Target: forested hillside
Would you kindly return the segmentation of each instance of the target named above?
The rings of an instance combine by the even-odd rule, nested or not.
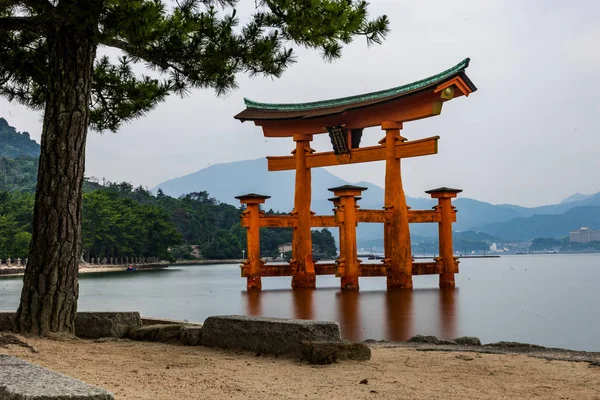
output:
[[[83,211],[84,215],[83,232],[83,251],[86,259],[102,257],[140,257],[157,256],[163,258],[193,258],[191,246],[197,246],[201,257],[207,259],[240,259],[247,244],[245,230],[241,227],[239,217],[242,209],[216,201],[206,192],[196,192],[177,198],[164,195],[160,190],[156,196],[142,187],[135,187],[128,183],[107,183],[101,186],[98,182],[87,180],[84,185]],[[31,225],[33,209],[37,160],[27,156],[19,156],[15,158],[0,158],[0,258],[26,258],[31,237]],[[269,229],[262,232],[261,251],[263,256],[276,256],[280,254],[276,246],[291,242],[291,229]],[[313,232],[315,244],[322,255],[333,256],[336,252],[334,238],[327,230]]]
[[[31,239],[31,227],[33,216],[34,195],[31,193],[8,192],[0,189],[0,258],[3,260],[9,257],[15,258],[19,257],[24,258],[26,257]]]
[[[31,193],[35,192],[36,181],[38,166],[38,158],[22,155],[13,158],[5,157],[0,157],[0,188],[7,191],[27,192]]]
[[[202,258],[213,259],[241,258],[246,245],[245,230],[240,226],[239,215],[241,210],[234,206],[220,203],[205,192],[193,192],[177,198],[166,196],[160,190],[155,196],[140,186],[136,187],[128,183],[106,183],[102,186],[98,181],[85,179],[84,185],[83,214],[83,249],[85,258],[112,257],[139,257],[158,256],[164,258],[192,258],[192,246],[198,249]],[[4,119],[0,117],[0,258],[26,258],[31,237],[31,226],[40,147],[26,132],[19,132]],[[279,255],[277,246],[291,241],[291,229],[271,229],[262,231],[261,249],[264,256]],[[335,242],[329,231],[315,231],[315,242],[325,255],[335,255]]]
[[[14,158],[23,155],[35,158],[39,157],[40,147],[38,143],[31,139],[28,132],[18,132],[14,127],[10,126],[6,120],[0,117],[0,157],[7,157]]]

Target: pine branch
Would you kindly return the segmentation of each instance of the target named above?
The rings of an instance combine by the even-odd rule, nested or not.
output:
[[[119,49],[123,51],[128,55],[136,59],[140,59],[145,61],[145,62],[154,64],[165,70],[171,68],[178,70],[166,62],[161,60],[157,60],[150,52],[143,48],[138,46],[134,46],[127,42],[122,40],[110,37],[98,37],[98,43],[106,46],[115,48]]]
[[[29,17],[6,17],[0,18],[0,32],[25,31],[36,33],[41,33],[45,31],[45,26],[43,17],[34,16]]]
[[[49,1],[45,0],[21,0],[21,2],[25,4],[25,6],[36,12],[44,12],[48,11],[54,7]]]

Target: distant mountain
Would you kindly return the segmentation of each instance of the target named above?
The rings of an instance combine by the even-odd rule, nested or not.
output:
[[[152,191],[160,189],[167,195],[174,197],[197,191],[206,191],[213,197],[223,202],[235,205],[240,205],[235,196],[252,192],[270,196],[265,205],[265,209],[272,209],[276,211],[291,211],[293,206],[295,179],[295,171],[288,171],[268,172],[266,159],[257,159],[228,163],[216,164],[185,176],[169,180],[156,186]],[[344,180],[335,176],[324,169],[320,168],[312,170],[312,182],[313,210],[318,213],[331,212],[331,202],[326,200],[333,195],[326,189],[349,183]],[[369,183],[369,188],[365,193],[365,202],[380,195],[383,199],[383,189]]]
[[[594,196],[594,194],[588,194],[576,193],[564,199],[560,202],[560,204],[564,204],[572,202],[577,201],[585,200]]]
[[[235,205],[240,204],[233,198],[241,194],[253,192],[272,196],[265,204],[265,209],[288,212],[293,206],[295,171],[268,172],[266,159],[258,159],[214,165],[185,176],[167,181],[156,186],[153,190],[162,189],[164,193],[173,197],[196,191],[206,191],[219,201]],[[560,215],[575,207],[590,206],[600,206],[600,193],[564,203],[530,208],[507,204],[495,205],[464,197],[460,197],[453,202],[458,211],[457,222],[454,226],[455,231],[467,231],[472,230],[484,232],[496,236],[499,229],[496,224],[507,223],[515,219],[525,219],[542,214],[551,215]],[[332,205],[327,199],[332,196],[327,188],[351,183],[334,175],[322,168],[312,169],[312,210],[319,214],[331,214]],[[369,188],[363,194],[360,206],[365,209],[379,209],[383,206],[384,192],[382,188],[369,182],[359,182],[355,184]],[[379,224],[360,224],[357,234],[359,238],[364,241],[379,239],[383,238],[383,226]],[[411,234],[423,236],[437,236],[437,226],[433,224],[412,224]],[[431,199],[407,197],[407,203],[414,209],[431,209],[437,202]],[[501,237],[529,237],[529,235],[506,231]],[[567,230],[557,235],[562,236],[569,234]]]
[[[14,127],[10,126],[6,120],[0,117],[0,190],[26,192],[31,192],[35,191],[40,147],[38,143],[31,139],[29,133],[25,132],[18,132]]]
[[[553,215],[548,214],[536,215],[524,218],[516,218],[508,221],[500,222],[484,225],[478,228],[479,230],[498,237],[503,240],[526,241],[541,237],[548,238],[559,238],[567,236],[570,231],[586,226],[592,229],[600,229],[600,206],[577,206],[561,214]]]
[[[6,120],[0,117],[0,157],[5,157],[14,158],[20,156],[27,156],[36,158],[39,157],[40,151],[40,145],[30,138],[29,132],[18,132],[14,127],[10,126]]]

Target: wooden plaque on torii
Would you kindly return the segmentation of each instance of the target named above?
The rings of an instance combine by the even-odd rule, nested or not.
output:
[[[445,102],[478,90],[465,73],[470,59],[466,59],[455,66],[437,75],[409,84],[381,91],[343,98],[308,103],[288,104],[258,103],[245,98],[246,109],[234,117],[241,121],[251,121],[262,128],[265,137],[290,137],[296,142],[291,156],[267,157],[269,171],[296,170],[294,208],[288,216],[266,216],[259,207],[269,197],[252,193],[235,197],[248,206],[241,217],[243,226],[247,229],[247,258],[242,266],[242,276],[247,278],[247,289],[261,289],[261,276],[292,276],[292,288],[315,288],[317,275],[334,274],[340,278],[343,290],[358,290],[360,276],[387,276],[387,287],[412,288],[412,275],[439,274],[441,288],[455,287],[454,274],[458,272],[458,262],[452,249],[452,223],[456,221],[456,211],[450,202],[461,190],[442,187],[426,192],[439,201],[434,210],[411,210],[407,205],[402,183],[400,161],[405,158],[436,154],[439,136],[410,141],[400,135],[403,123],[439,115]],[[385,194],[383,210],[363,210],[358,207],[357,200],[365,188],[348,185],[330,189],[333,193],[334,215],[317,216],[311,210],[311,168],[368,162],[385,161]],[[292,258],[288,264],[265,264],[260,257],[259,227],[293,227]],[[357,256],[356,227],[357,223],[384,223],[384,261],[380,264],[361,264]],[[409,223],[439,223],[439,256],[431,262],[414,262],[411,250]],[[311,227],[338,227],[340,232],[340,255],[334,264],[314,263],[312,256]],[[386,133],[377,146],[359,147],[363,129],[379,125]],[[314,134],[329,133],[334,151],[317,153],[309,146]]]

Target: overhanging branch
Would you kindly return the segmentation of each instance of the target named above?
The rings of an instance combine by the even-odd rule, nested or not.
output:
[[[35,33],[39,33],[44,31],[44,26],[40,18],[35,16],[33,17],[6,17],[0,18],[0,32],[23,31],[27,31]]]
[[[175,64],[166,60],[157,58],[149,51],[139,46],[134,46],[125,41],[110,37],[101,37],[97,39],[100,44],[110,47],[120,49],[130,56],[141,59],[149,63],[151,63],[165,70],[170,69],[179,73],[185,75],[185,72]]]
[[[102,36],[97,39],[100,44],[110,47],[116,48],[121,50],[133,57],[139,58],[145,60],[143,61],[154,63],[167,70],[168,65],[163,65],[157,64],[156,60],[151,56],[151,54],[142,48],[137,46],[133,46],[127,42],[122,40],[110,37],[102,37]]]

